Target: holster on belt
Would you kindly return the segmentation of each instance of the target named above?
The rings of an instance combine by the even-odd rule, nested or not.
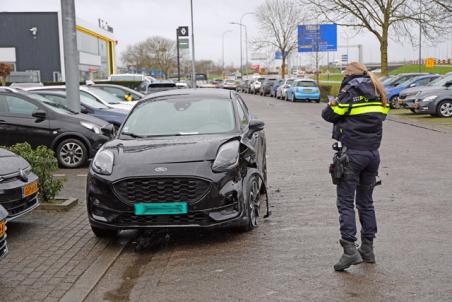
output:
[[[333,184],[336,185],[340,182],[349,171],[348,166],[349,168],[349,160],[348,156],[346,152],[347,150],[348,149],[339,142],[338,142],[334,144],[333,143],[333,148],[336,152],[333,157],[333,162],[331,165],[330,163],[329,172],[331,175]]]

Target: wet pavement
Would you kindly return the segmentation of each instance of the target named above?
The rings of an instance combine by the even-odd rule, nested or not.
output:
[[[449,161],[452,148],[452,132],[435,131],[393,121],[386,121],[381,152],[382,163],[380,173],[384,185],[377,188],[374,196],[379,230],[375,243],[377,263],[354,266],[345,273],[335,273],[332,266],[340,255],[337,209],[335,205],[335,188],[331,183],[327,170],[332,155],[330,134],[331,126],[319,118],[322,104],[291,103],[263,97],[243,95],[254,115],[266,121],[268,174],[273,215],[257,229],[249,233],[240,233],[230,230],[199,231],[195,230],[173,232],[156,238],[156,245],[137,252],[134,246],[136,232],[122,234],[122,242],[130,240],[111,266],[99,267],[100,280],[84,301],[366,301],[452,301],[452,219],[452,198],[450,192],[452,181],[452,170]],[[61,171],[69,180],[62,195],[78,197],[82,202],[68,213],[48,213],[40,210],[9,225],[11,254],[0,265],[0,301],[56,301],[71,289],[75,297],[83,297],[87,292],[77,294],[77,285],[83,282],[90,267],[107,252],[115,248],[115,243],[95,239],[89,230],[84,211],[84,176],[86,169]],[[42,257],[47,266],[35,264],[37,257]],[[62,249],[51,247],[63,240]],[[58,261],[62,267],[55,267],[51,260]],[[35,294],[24,294],[31,288]],[[35,266],[44,271],[41,276]]]

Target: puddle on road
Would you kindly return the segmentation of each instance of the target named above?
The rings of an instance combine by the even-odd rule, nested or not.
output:
[[[130,294],[138,279],[142,276],[144,268],[152,259],[153,253],[147,254],[136,254],[134,262],[124,271],[121,277],[121,285],[117,288],[113,290],[109,291],[104,294],[104,300],[112,302],[120,302],[129,301]]]

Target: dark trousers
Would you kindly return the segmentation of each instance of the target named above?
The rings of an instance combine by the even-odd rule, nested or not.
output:
[[[356,231],[355,213],[354,209],[356,200],[356,206],[361,226],[361,235],[366,238],[373,240],[377,231],[377,225],[372,195],[380,162],[380,158],[378,150],[374,151],[368,151],[348,150],[347,153],[350,161],[349,170],[347,174],[341,182],[337,185],[337,206],[339,213],[340,230],[342,239],[349,241],[356,241]]]

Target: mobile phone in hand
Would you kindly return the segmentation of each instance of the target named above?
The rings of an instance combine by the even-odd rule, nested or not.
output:
[[[335,97],[334,97],[330,95],[328,95],[328,102],[330,103],[335,102]]]

